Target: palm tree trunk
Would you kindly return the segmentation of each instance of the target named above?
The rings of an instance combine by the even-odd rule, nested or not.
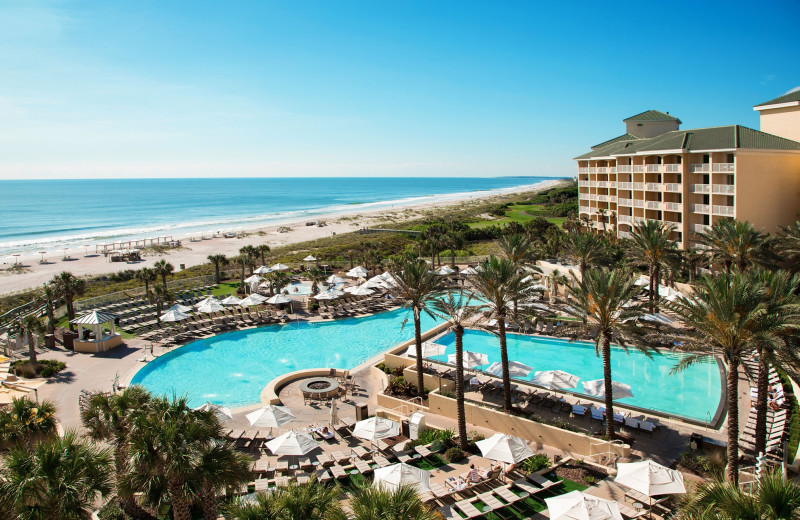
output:
[[[162,275],[162,284],[165,289],[167,288],[166,275],[166,273],[165,273],[163,274]]]
[[[657,264],[654,268],[653,285],[654,285],[653,300],[653,312],[658,312],[659,289],[660,283],[660,268]]]
[[[455,386],[456,392],[458,429],[459,445],[462,450],[467,450],[468,446],[465,411],[464,401],[465,397],[464,384],[463,361],[463,337],[464,329],[461,325],[455,327],[454,334],[455,332],[456,377]]]
[[[758,393],[757,402],[756,406],[757,410],[755,430],[755,451],[756,455],[765,451],[766,446],[767,424],[767,412],[769,384],[768,377],[769,368],[762,349],[758,347],[757,352],[759,360],[757,389]]]
[[[602,340],[602,355],[605,399],[606,415],[606,435],[609,441],[615,440],[613,402],[613,396],[611,362],[610,358],[611,354],[610,343],[611,345],[611,335],[604,333]]]
[[[504,398],[504,408],[506,412],[512,411],[511,392],[510,379],[508,362],[506,330],[505,329],[505,313],[498,314],[498,331],[500,343],[500,348],[502,368],[502,374]]]
[[[29,359],[32,364],[37,364],[38,362],[35,343],[33,334],[27,332],[27,336],[29,351]]]
[[[48,334],[54,334],[55,330],[55,321],[53,303],[49,300],[46,305],[46,310],[48,326]]]
[[[451,248],[451,266],[454,270],[455,268],[455,252],[454,248]]]
[[[424,384],[423,361],[422,351],[421,328],[420,311],[416,307],[413,309],[414,315],[415,341],[416,357],[417,387],[417,396],[424,394]]]
[[[209,484],[204,483],[200,494],[201,502],[204,518],[206,520],[217,520],[218,516],[218,511],[216,494]]]
[[[245,263],[242,263],[241,275],[240,280],[240,287],[243,291],[244,289],[245,269],[246,268]]]
[[[728,420],[728,431],[727,454],[728,461],[726,469],[726,481],[736,484],[738,484],[738,468],[739,450],[738,441],[739,433],[738,392],[738,379],[739,359],[736,355],[731,361],[728,368],[727,380]]]
[[[653,313],[654,311],[654,296],[653,298],[654,290],[654,274],[655,268],[651,265],[649,273],[650,277],[649,278],[649,293],[648,295],[650,312]]]
[[[191,514],[189,505],[182,493],[182,483],[175,480],[171,480],[168,485],[172,507],[173,520],[191,520]]]
[[[220,283],[220,266],[218,262],[216,263],[215,264],[215,283],[218,284]]]
[[[145,279],[145,283],[146,289],[145,294],[145,298],[149,298],[149,280]]]
[[[73,306],[72,295],[67,292],[64,296],[67,309],[69,327],[71,331],[75,330],[74,326],[71,321],[75,319],[75,315]]]

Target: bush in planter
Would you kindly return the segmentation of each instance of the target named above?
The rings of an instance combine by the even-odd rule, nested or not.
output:
[[[457,447],[451,447],[445,452],[444,456],[448,462],[455,463],[459,462],[465,458],[465,455],[463,451]]]
[[[521,470],[528,474],[536,472],[549,466],[550,465],[550,461],[549,457],[545,454],[536,454],[524,460],[520,465]]]
[[[438,452],[443,450],[446,446],[445,442],[439,439],[437,439],[432,442],[430,447],[430,451],[434,452]]]

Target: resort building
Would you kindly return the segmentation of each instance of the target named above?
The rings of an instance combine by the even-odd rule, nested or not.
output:
[[[800,218],[800,91],[755,106],[761,114],[761,131],[738,125],[680,130],[681,120],[667,112],[650,110],[625,119],[626,133],[592,146],[591,151],[575,158],[578,163],[579,216],[591,218],[593,229],[615,231],[621,236],[628,237],[635,222],[646,219],[659,220],[675,224],[674,238],[683,249],[693,244],[694,235],[705,230],[717,220],[731,218],[751,221],[756,227],[772,233]]]

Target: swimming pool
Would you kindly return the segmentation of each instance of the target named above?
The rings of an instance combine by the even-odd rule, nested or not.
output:
[[[351,369],[393,346],[414,336],[413,317],[404,309],[397,309],[367,317],[314,323],[302,322],[231,332],[192,342],[169,352],[152,361],[135,374],[131,384],[141,384],[157,395],[187,395],[191,406],[199,406],[208,401],[231,407],[236,407],[259,403],[261,392],[271,380],[280,375],[302,369],[327,367],[332,368]],[[428,316],[422,316],[423,331],[432,328],[436,322]],[[409,321],[403,329],[402,322],[407,316]]]
[[[681,358],[681,354],[672,353],[654,354],[652,359],[632,348],[627,355],[620,347],[611,347],[612,380],[629,384],[635,397],[618,400],[621,405],[631,405],[704,422],[714,418],[723,392],[720,370],[715,360],[710,358],[673,375],[669,372]],[[521,362],[535,368],[526,379],[531,379],[536,371],[563,370],[581,378],[574,392],[581,393],[583,382],[603,378],[602,360],[596,356],[594,344],[586,342],[568,342],[567,340],[515,334],[507,334],[508,360]],[[467,330],[464,336],[464,349],[486,354],[490,363],[500,361],[499,340],[495,335],[483,331]],[[435,341],[448,347],[445,355],[430,358],[446,362],[447,354],[454,353],[454,334],[450,333]]]

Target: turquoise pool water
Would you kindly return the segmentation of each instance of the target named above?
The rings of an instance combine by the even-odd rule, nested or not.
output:
[[[143,385],[157,395],[187,395],[191,406],[199,406],[207,401],[231,407],[236,407],[259,403],[261,392],[271,380],[280,375],[301,369],[325,367],[351,369],[394,345],[412,338],[414,333],[413,318],[403,308],[367,317],[338,320],[334,322],[314,323],[303,322],[230,332],[190,343],[164,354],[144,367],[134,377],[131,383]],[[432,328],[436,323],[431,317],[422,316],[423,331]],[[402,324],[407,316],[409,321],[403,329]]]
[[[678,354],[654,354],[651,359],[639,351],[630,350],[628,355],[621,348],[613,348],[611,358],[613,380],[631,385],[633,397],[618,400],[622,403],[701,421],[713,419],[723,391],[720,373],[716,361],[711,359],[694,365],[674,375],[669,372],[682,356]],[[507,334],[508,357],[510,361],[518,361],[535,368],[526,379],[531,379],[535,371],[555,370],[560,369],[580,377],[575,393],[582,391],[582,382],[603,378],[602,361],[596,355],[593,343],[571,342],[560,339]],[[487,354],[490,363],[500,361],[498,337],[486,332],[467,329],[464,338],[464,349]],[[446,361],[446,355],[454,352],[454,335],[450,333],[435,341],[448,347],[445,355],[431,358]]]

